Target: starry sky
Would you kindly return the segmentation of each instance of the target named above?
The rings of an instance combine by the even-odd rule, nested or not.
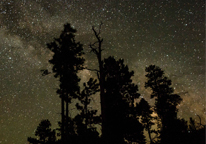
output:
[[[46,43],[52,42],[54,37],[58,38],[63,29],[63,25],[68,22],[77,30],[76,36],[76,40],[81,42],[84,46],[86,65],[91,68],[97,68],[97,63],[96,56],[89,52],[88,44],[95,41],[94,35],[91,29],[93,25],[98,28],[101,21],[103,22],[101,32],[101,36],[104,40],[103,45],[103,57],[106,58],[111,55],[117,59],[123,58],[130,69],[135,72],[133,79],[134,83],[138,84],[140,95],[153,104],[153,100],[150,100],[150,89],[144,90],[145,76],[145,67],[154,64],[162,68],[171,80],[176,93],[180,95],[183,99],[182,103],[178,106],[179,110],[178,116],[187,120],[192,117],[198,120],[196,115],[200,115],[205,125],[205,46],[205,4],[204,0],[160,0],[156,1],[148,0],[1,0],[0,3],[0,144],[26,144],[28,136],[34,136],[34,132],[39,123],[43,119],[49,119],[53,126],[53,128],[57,127],[57,123],[60,119],[60,100],[58,96],[55,92],[58,87],[58,81],[52,75],[42,76],[40,70],[46,68],[51,69],[52,66],[47,62],[52,56],[51,52],[46,48]],[[94,77],[95,73],[85,70],[79,74],[83,83],[90,77]],[[96,95],[92,104],[92,108],[99,108],[99,97]]]

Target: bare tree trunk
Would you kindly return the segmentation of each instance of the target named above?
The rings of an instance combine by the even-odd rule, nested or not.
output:
[[[85,119],[86,128],[87,130],[88,122],[88,103],[87,105],[88,100],[87,89],[86,87],[86,94],[85,105],[85,109],[86,121]]]
[[[105,102],[104,91],[104,79],[103,68],[101,58],[101,52],[100,54],[99,62],[100,76],[100,93],[101,107],[102,123],[102,137],[105,142],[106,142],[107,137],[106,134],[107,133],[106,126],[106,112],[105,114],[106,110],[105,112],[106,108]]]
[[[103,142],[106,143],[107,135],[106,137],[107,132],[106,127],[107,123],[106,125],[106,112],[105,114],[106,108],[104,94],[104,78],[103,67],[103,63],[101,59],[102,45],[103,39],[99,36],[100,34],[100,32],[102,24],[101,22],[99,29],[99,30],[98,34],[97,32],[94,28],[93,26],[92,29],[94,33],[97,40],[95,43],[91,44],[90,45],[91,51],[96,54],[98,60],[99,68],[99,72],[98,70],[97,75],[99,80],[100,86],[100,94],[101,108],[102,124],[102,134]],[[95,44],[98,44],[98,46],[96,49]]]
[[[65,140],[64,127],[65,129],[65,122],[64,109],[64,99],[62,94],[61,101],[61,112],[62,120],[61,133],[61,140],[63,144],[64,144]]]
[[[68,98],[68,93],[66,96],[66,113],[65,126],[65,137],[68,137],[68,122],[69,124],[68,117],[69,110],[68,105],[69,105]]]

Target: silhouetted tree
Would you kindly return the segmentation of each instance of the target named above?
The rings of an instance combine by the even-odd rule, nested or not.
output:
[[[138,105],[137,103],[137,110],[139,114],[140,116],[141,114],[141,122],[143,125],[145,129],[148,133],[150,141],[150,144],[153,144],[153,140],[151,136],[152,132],[154,132],[156,131],[151,129],[151,128],[154,124],[154,122],[151,122],[155,119],[152,116],[153,111],[152,111],[151,107],[147,101],[143,98],[142,98],[139,103]]]
[[[78,143],[81,143],[94,144],[98,143],[99,138],[99,134],[96,129],[95,124],[99,124],[100,122],[100,117],[98,116],[96,116],[97,110],[95,110],[89,109],[88,105],[90,104],[91,100],[91,98],[90,97],[99,91],[99,85],[97,82],[97,80],[95,80],[92,78],[90,78],[88,82],[83,84],[84,86],[84,88],[78,98],[79,99],[81,103],[79,104],[78,102],[76,105],[77,109],[80,110],[80,114],[75,117],[75,120],[77,128],[76,127],[77,134],[79,138]]]
[[[144,144],[145,142],[144,136],[143,133],[143,126],[139,123],[137,115],[137,112],[135,112],[134,101],[140,96],[138,92],[137,93],[138,89],[137,85],[133,84],[131,78],[134,74],[134,72],[133,71],[129,72],[128,66],[125,66],[124,63],[123,58],[117,61],[112,57],[103,60],[104,85],[104,95],[106,107],[105,112],[107,119],[106,125],[107,139],[106,143],[112,143],[110,144],[116,143],[120,144],[125,143],[125,140],[129,142],[137,142],[140,144]]]
[[[64,129],[64,134],[66,134],[68,134],[64,136],[66,136],[65,143],[70,143],[75,144],[75,143],[77,140],[76,127],[76,123],[74,119],[70,117],[68,117],[68,121],[67,125],[66,122],[65,124],[67,127],[67,131],[68,129],[67,133],[66,133],[66,129]],[[57,128],[57,134],[58,136],[62,136],[62,123],[60,122],[58,122],[59,128]],[[62,144],[62,139],[57,142],[61,144]]]
[[[116,79],[121,77],[121,73],[122,75],[125,71],[125,83],[121,84],[117,83],[121,81],[115,81],[115,77],[113,80],[113,85],[109,82],[105,82],[107,74],[108,76],[110,71],[106,71],[106,67],[103,66],[103,62],[101,58],[102,46],[103,39],[100,37],[100,33],[102,24],[101,22],[98,33],[92,26],[92,29],[94,33],[97,40],[97,41],[92,44],[89,45],[91,50],[97,57],[99,66],[99,70],[96,70],[100,85],[100,95],[101,105],[102,127],[102,139],[103,143],[124,143],[124,137],[126,137],[126,135],[129,140],[130,139],[134,138],[134,133],[136,132],[129,131],[129,129],[127,126],[127,136],[126,133],[126,127],[122,127],[125,125],[127,120],[131,125],[135,125],[135,122],[138,123],[138,121],[133,111],[133,121],[131,117],[126,116],[126,112],[125,107],[129,112],[129,107],[135,106],[134,105],[134,99],[138,97],[139,95],[135,92],[138,90],[136,85],[132,84],[125,84],[128,82],[132,83],[130,78],[133,74],[133,72],[127,72],[128,68],[122,68],[121,66],[111,65],[108,64],[109,69],[118,72],[120,68],[121,69],[119,73],[120,75],[117,76]],[[114,90],[113,92],[109,93],[110,88],[111,89]],[[142,135],[142,141],[144,141],[144,136],[141,134],[138,135]],[[123,99],[123,95],[128,97],[126,98],[128,99]],[[116,87],[123,87],[120,89],[121,88],[115,90]],[[112,97],[111,99],[107,98],[109,95]],[[116,76],[111,73],[112,77]],[[135,128],[131,126],[133,130]],[[123,90],[124,88],[124,94],[123,92],[122,94]],[[130,114],[127,112],[128,116]],[[112,59],[111,57],[109,61]],[[124,124],[123,126],[120,124]],[[123,65],[123,60],[122,63]],[[112,93],[115,92],[114,94]],[[130,110],[131,112],[131,107]]]
[[[31,144],[55,144],[56,140],[56,135],[55,130],[51,130],[51,124],[49,120],[42,120],[37,128],[35,132],[35,136],[38,138],[34,138],[28,137],[28,142]]]
[[[167,144],[171,143],[171,142],[173,138],[172,136],[174,131],[170,128],[174,128],[175,126],[175,122],[177,119],[177,112],[178,110],[176,106],[180,103],[182,99],[181,99],[179,95],[175,94],[173,94],[173,89],[171,86],[171,80],[164,76],[164,72],[157,66],[153,65],[150,65],[150,66],[146,68],[147,75],[145,76],[149,79],[148,80],[145,84],[145,88],[146,88],[150,87],[152,90],[151,98],[154,98],[155,96],[155,109],[154,109],[161,121],[161,126],[159,126],[160,130],[160,135],[161,143],[164,144],[168,143]]]
[[[107,129],[106,131],[107,122],[107,118],[105,114],[106,107],[104,93],[104,75],[103,66],[102,57],[101,53],[103,49],[102,48],[102,44],[103,40],[100,36],[101,29],[102,23],[101,23],[99,27],[99,31],[97,32],[94,27],[93,25],[92,29],[97,40],[96,42],[92,43],[91,42],[89,46],[91,50],[91,52],[93,52],[97,57],[99,70],[94,70],[98,73],[97,74],[99,80],[100,88],[100,95],[101,107],[102,127],[102,139],[103,143],[107,141],[106,140],[108,136]]]
[[[50,50],[54,53],[53,57],[49,62],[54,65],[52,71],[53,69],[54,76],[55,78],[59,78],[60,84],[59,88],[56,92],[60,95],[61,101],[61,113],[62,117],[61,126],[61,133],[62,141],[64,144],[66,135],[68,135],[69,132],[68,127],[69,129],[68,123],[69,125],[69,114],[68,105],[71,101],[72,97],[76,97],[79,93],[79,87],[78,83],[80,80],[78,76],[77,75],[78,71],[83,69],[84,58],[82,56],[83,52],[81,51],[83,50],[82,46],[83,45],[78,42],[75,41],[75,37],[74,32],[75,34],[76,30],[72,28],[70,24],[64,24],[64,29],[61,34],[59,38],[53,40],[55,41],[52,42],[47,44],[48,49]],[[64,106],[66,102],[66,109],[65,109]],[[64,110],[66,110],[66,115],[65,114]]]

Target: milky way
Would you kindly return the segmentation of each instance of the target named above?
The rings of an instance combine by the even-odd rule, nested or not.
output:
[[[63,25],[68,22],[77,30],[76,39],[84,45],[86,64],[92,68],[96,68],[97,64],[95,55],[89,53],[88,44],[95,40],[91,29],[93,25],[97,28],[102,20],[103,24],[101,31],[101,35],[104,40],[103,45],[104,49],[103,53],[103,57],[114,56],[116,59],[123,58],[128,65],[130,70],[134,70],[135,74],[133,78],[134,83],[138,84],[141,96],[150,101],[150,90],[144,90],[145,76],[145,67],[154,64],[162,68],[166,74],[172,81],[175,92],[181,95],[183,101],[179,106],[179,111],[178,115],[188,120],[192,117],[198,120],[196,115],[200,115],[205,122],[205,29],[204,25],[205,13],[205,4],[203,0],[158,0],[157,2],[146,0],[140,0],[136,1],[130,0],[46,0],[1,0],[0,5],[0,80],[0,143],[5,144],[23,144],[27,143],[27,137],[34,136],[34,132],[39,123],[43,119],[49,119],[54,127],[57,127],[57,123],[60,119],[60,100],[58,96],[55,92],[59,82],[50,75],[43,77],[39,70],[52,67],[48,62],[52,55],[46,48],[46,43],[52,42],[54,37],[58,37],[63,29]],[[95,73],[84,71],[79,74],[84,82],[91,76],[95,76]],[[98,94],[92,106],[98,108],[99,101]]]

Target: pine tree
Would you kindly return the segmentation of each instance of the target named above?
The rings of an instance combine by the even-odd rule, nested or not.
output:
[[[90,103],[92,98],[90,97],[93,95],[97,92],[99,91],[99,85],[97,82],[97,80],[95,80],[92,78],[90,78],[88,82],[83,84],[84,86],[84,88],[78,98],[79,99],[81,103],[79,104],[78,102],[76,105],[77,109],[81,112],[74,118],[75,123],[76,121],[76,128],[77,134],[79,138],[78,143],[82,144],[80,143],[94,144],[98,143],[99,138],[99,134],[96,129],[95,124],[99,124],[100,122],[100,117],[95,115],[97,114],[97,110],[90,109],[89,106]]]
[[[65,139],[69,132],[68,127],[69,129],[68,123],[69,125],[69,115],[68,117],[69,111],[68,106],[71,101],[72,98],[76,97],[79,93],[79,88],[80,90],[78,83],[80,80],[78,76],[77,75],[78,71],[83,69],[84,59],[82,56],[83,54],[82,50],[83,50],[82,46],[83,45],[78,42],[75,41],[75,35],[76,30],[72,28],[70,24],[64,24],[64,29],[61,34],[59,38],[53,40],[55,41],[52,42],[47,44],[48,49],[52,51],[54,53],[53,57],[49,62],[53,65],[53,69],[54,77],[59,79],[60,83],[59,90],[58,88],[57,92],[60,96],[61,100],[61,113],[62,117],[61,126],[61,135],[62,143],[65,143]],[[65,102],[66,104],[66,109],[65,106]],[[65,113],[65,109],[66,111],[66,116]]]
[[[121,144],[125,143],[125,140],[129,142],[137,142],[141,144],[145,144],[145,141],[143,133],[143,126],[139,123],[135,109],[134,103],[136,99],[140,96],[138,92],[138,86],[133,83],[131,78],[134,74],[134,72],[133,71],[129,72],[128,66],[124,65],[124,61],[125,60],[121,59],[117,61],[112,57],[103,60],[104,83],[104,89],[105,95],[104,93],[106,107],[105,112],[107,119],[106,125],[107,139],[107,143],[112,143],[110,144],[116,143]]]
[[[35,132],[35,136],[38,138],[34,138],[28,137],[28,142],[31,144],[55,144],[56,140],[56,135],[55,130],[51,130],[51,124],[49,120],[42,120],[37,128]]]
[[[151,98],[155,98],[155,109],[154,109],[161,121],[161,125],[159,126],[160,130],[160,135],[161,143],[163,144],[167,143],[168,144],[170,143],[172,136],[171,138],[172,133],[171,128],[174,127],[175,122],[177,119],[177,113],[178,111],[177,106],[182,100],[180,96],[176,94],[173,94],[173,89],[171,86],[171,80],[169,80],[165,75],[164,77],[164,73],[158,66],[152,65],[150,65],[150,66],[146,68],[147,75],[145,76],[149,79],[148,80],[145,84],[145,88],[151,88],[152,90]]]

